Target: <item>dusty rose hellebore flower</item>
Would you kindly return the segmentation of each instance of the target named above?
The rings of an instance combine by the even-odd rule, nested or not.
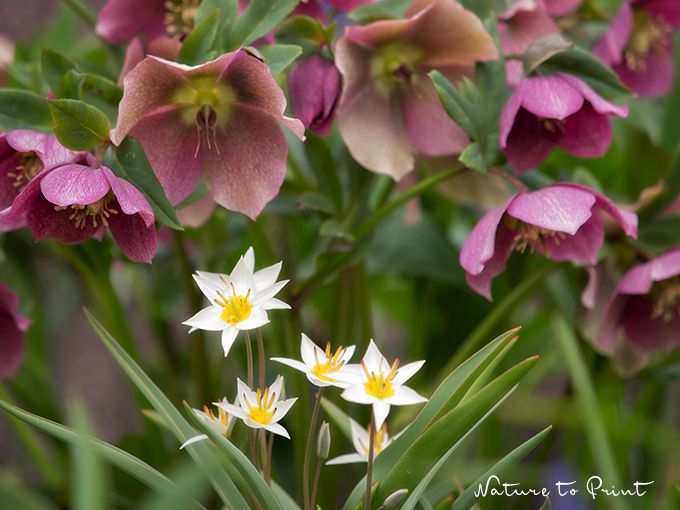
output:
[[[288,88],[293,115],[303,123],[306,128],[322,136],[327,136],[331,130],[340,93],[342,84],[341,76],[333,61],[320,55],[314,55],[296,63],[290,71],[288,79]]]
[[[19,302],[19,297],[0,283],[0,331],[3,331],[0,335],[0,379],[13,377],[17,370],[23,356],[24,348],[23,331],[24,333],[33,322],[17,313]]]
[[[455,84],[464,76],[473,77],[472,66],[478,61],[498,58],[498,51],[491,37],[486,33],[480,20],[453,0],[417,0],[406,10],[405,19],[378,21],[365,26],[349,27],[338,41],[335,49],[336,63],[344,78],[344,88],[338,111],[338,122],[341,135],[353,157],[362,165],[373,172],[387,174],[397,181],[413,170],[416,155],[443,156],[461,153],[470,142],[462,129],[449,118],[439,101],[433,85],[426,73],[436,68]]]
[[[175,205],[191,194],[202,177],[218,203],[228,209],[244,213],[254,220],[268,202],[278,194],[286,173],[287,145],[278,121],[291,129],[299,138],[304,139],[304,127],[300,121],[283,116],[286,100],[266,65],[243,50],[225,54],[213,61],[193,67],[175,63],[156,57],[147,57],[124,78],[124,96],[120,104],[118,121],[112,140],[114,144],[120,144],[126,135],[130,134],[139,140],[170,202]]]
[[[670,351],[680,346],[680,247],[675,247],[659,257],[631,268],[621,279],[605,307],[594,340],[595,346],[606,352],[612,352],[623,342],[629,342],[642,351],[660,350],[666,352]]]
[[[641,98],[657,97],[669,93],[672,88],[674,79],[673,48],[671,34],[680,27],[680,2],[669,0],[635,0],[624,2],[605,34],[593,46],[592,53],[615,71],[623,83]]]
[[[577,157],[592,158],[603,156],[609,148],[612,138],[610,115],[627,116],[627,106],[617,106],[603,99],[582,81],[570,75],[558,72],[547,76],[530,77],[521,81],[503,110],[500,122],[499,138],[500,146],[506,158],[513,166],[518,175],[542,163],[556,146]]]
[[[545,36],[558,32],[558,28],[550,16],[542,0],[516,0],[508,9],[501,14],[498,27],[503,53],[507,55],[521,55],[533,41]]]
[[[597,192],[584,186],[570,183],[558,183],[534,192],[524,192],[514,195],[505,205],[495,208],[484,216],[477,224],[466,241],[460,253],[460,264],[467,271],[466,280],[474,291],[491,300],[491,282],[494,277],[504,271],[509,256],[515,250],[523,252],[528,248],[538,251],[548,258],[559,261],[571,261],[579,264],[594,265],[604,240],[603,218],[599,210],[606,212],[621,225],[626,235],[637,237],[637,216],[630,212],[619,209],[609,199]]]

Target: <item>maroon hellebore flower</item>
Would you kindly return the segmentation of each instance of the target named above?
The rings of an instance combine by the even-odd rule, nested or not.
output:
[[[81,155],[65,148],[59,143],[54,135],[47,135],[27,130],[16,130],[6,134],[0,134],[0,211],[10,208],[18,196],[33,178],[45,169],[60,164],[76,161]],[[19,215],[10,223],[4,223],[0,220],[0,231],[10,231],[26,226],[25,215]]]
[[[542,163],[557,145],[566,152],[578,157],[593,158],[603,156],[611,145],[612,133],[609,115],[627,116],[627,106],[617,106],[603,99],[582,81],[570,75],[558,72],[547,76],[538,76],[526,78],[520,82],[503,110],[500,123],[499,138],[500,147],[518,175]]]
[[[516,0],[508,9],[501,14],[498,27],[503,53],[507,55],[522,55],[529,45],[534,41],[542,37],[558,32],[558,28],[555,24],[547,11],[546,7],[542,0]]]
[[[673,49],[671,33],[680,27],[680,2],[669,0],[635,0],[624,2],[605,34],[593,46],[592,53],[615,71],[623,83],[641,98],[657,97],[668,93],[672,89],[674,78]]]
[[[128,133],[139,140],[170,202],[175,205],[192,193],[202,176],[218,203],[231,210],[239,211],[255,219],[267,203],[278,194],[286,173],[287,144],[277,120],[289,128],[299,137],[304,140],[304,127],[300,121],[283,116],[286,100],[283,93],[274,80],[268,66],[243,50],[224,54],[215,60],[195,67],[174,63],[155,57],[148,57],[127,74],[124,80],[124,96],[120,104],[118,120],[112,139],[114,144],[120,144]]]
[[[1,284],[0,285],[0,330],[2,333],[0,336],[0,378],[11,378],[16,372],[23,356],[24,348],[23,334],[33,322],[17,313],[19,301],[18,296]]]
[[[594,345],[605,352],[612,353],[624,340],[629,342],[642,351],[660,350],[667,352],[680,346],[680,247],[675,247],[664,254],[645,263],[636,266],[627,271],[615,289],[604,309],[594,340]]]
[[[327,136],[331,130],[340,93],[342,84],[341,76],[333,61],[319,55],[314,55],[296,63],[290,71],[288,79],[288,87],[292,111],[293,115],[303,123],[306,128],[322,136]]]
[[[344,88],[338,111],[338,122],[341,135],[353,157],[362,165],[373,172],[388,174],[397,181],[413,170],[417,153],[429,156],[443,156],[461,153],[470,142],[462,129],[450,119],[441,105],[433,85],[426,73],[436,68],[455,84],[464,76],[473,77],[472,66],[478,61],[498,58],[498,52],[492,39],[485,31],[479,18],[453,0],[417,0],[406,10],[405,19],[378,21],[365,26],[348,27],[337,43],[335,51],[336,63],[344,78]]]
[[[491,300],[491,280],[505,269],[506,263],[513,250],[524,252],[528,247],[553,260],[574,262],[586,265],[595,264],[604,239],[603,218],[596,210],[603,210],[621,225],[627,235],[637,237],[637,216],[630,212],[619,209],[606,197],[587,187],[570,183],[557,183],[537,191],[517,193],[504,205],[496,208],[485,215],[477,224],[466,241],[460,253],[460,263],[467,273],[466,280],[473,290]]]

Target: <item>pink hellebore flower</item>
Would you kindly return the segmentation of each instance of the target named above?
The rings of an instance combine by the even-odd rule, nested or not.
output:
[[[0,330],[2,333],[0,336],[0,379],[13,377],[20,364],[24,350],[23,334],[33,322],[17,313],[19,301],[18,296],[1,284],[0,285]]]
[[[655,97],[667,94],[672,89],[674,78],[672,32],[680,28],[680,2],[669,0],[633,0],[624,2],[605,34],[593,46],[592,53],[615,71],[623,83],[641,98]]]
[[[242,212],[254,220],[267,203],[277,195],[285,177],[287,152],[287,145],[278,121],[290,128],[299,138],[304,139],[304,127],[300,121],[283,116],[286,100],[266,65],[243,50],[224,54],[215,60],[195,67],[174,63],[155,57],[148,57],[134,68],[124,79],[124,96],[120,104],[118,121],[111,141],[119,145],[128,133],[139,140],[171,203],[176,205],[192,193],[202,176],[217,202],[228,209]]]
[[[340,93],[342,84],[341,76],[333,61],[319,55],[314,55],[296,63],[290,71],[288,81],[288,87],[293,115],[301,121],[306,128],[322,136],[327,136],[331,130]]]
[[[454,83],[464,76],[473,77],[472,66],[478,61],[498,58],[498,52],[492,39],[485,31],[480,20],[454,0],[417,0],[406,10],[405,19],[378,21],[365,26],[349,27],[337,43],[335,51],[337,66],[346,80],[338,112],[339,130],[352,156],[362,165],[373,172],[388,174],[397,181],[413,170],[417,153],[429,156],[443,156],[461,153],[470,141],[462,129],[449,118],[439,101],[433,85],[426,73],[436,68]]]
[[[667,352],[680,346],[680,247],[675,247],[664,254],[645,263],[635,266],[626,273],[618,284],[606,305],[594,339],[594,345],[606,352],[612,352],[623,342],[628,341],[642,351],[660,350]]]
[[[521,81],[506,105],[501,116],[499,135],[500,146],[507,160],[514,166],[515,174],[520,174],[542,163],[557,145],[566,152],[578,157],[595,158],[604,155],[611,144],[612,134],[610,115],[627,116],[627,106],[617,106],[603,99],[582,81],[570,75],[558,72],[547,76],[530,77]]]
[[[491,300],[491,280],[505,269],[506,263],[513,250],[523,251],[528,247],[541,253],[551,259],[561,261],[569,260],[581,264],[594,265],[597,261],[597,257],[604,240],[603,218],[596,210],[603,210],[613,217],[629,236],[637,237],[637,216],[630,212],[619,209],[607,198],[593,190],[581,185],[569,183],[557,183],[537,191],[517,193],[504,205],[496,208],[485,215],[472,230],[460,253],[460,263],[467,273],[467,282],[474,291]]]
[[[566,16],[573,13],[583,2],[583,0],[544,0],[545,6],[549,15],[554,16]]]
[[[507,55],[521,55],[534,40],[558,32],[558,28],[555,24],[547,11],[546,6],[542,0],[516,0],[507,10],[500,15],[499,32],[503,53]]]

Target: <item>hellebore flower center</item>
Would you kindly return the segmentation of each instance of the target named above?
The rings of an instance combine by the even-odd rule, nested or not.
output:
[[[229,324],[235,326],[239,323],[249,318],[253,307],[253,304],[249,302],[250,291],[249,289],[245,297],[240,295],[233,297],[225,297],[220,291],[216,291],[222,300],[215,299],[215,303],[224,309],[221,313],[220,318]],[[235,291],[232,284],[232,289]]]
[[[8,172],[7,176],[14,179],[13,187],[20,188],[21,192],[31,180],[44,169],[44,165],[42,161],[35,152],[31,151],[23,153],[19,152],[20,162],[16,168],[16,172]]]
[[[181,40],[187,36],[194,28],[194,19],[201,0],[166,0],[164,4],[166,11],[164,18],[164,23],[168,36],[174,39]]]
[[[512,231],[516,233],[513,239],[512,249],[524,253],[528,245],[533,253],[534,246],[539,243],[543,249],[546,256],[550,257],[550,248],[547,240],[552,238],[557,246],[560,244],[560,239],[566,239],[566,235],[562,232],[559,232],[534,225],[525,222],[506,214],[503,218],[503,223]]]
[[[647,64],[646,59],[649,54],[663,54],[670,41],[669,37],[672,30],[671,26],[664,22],[661,18],[652,16],[650,13],[644,10],[636,10],[634,13],[632,31],[624,52],[627,67],[636,72],[642,73],[646,71]]]
[[[247,417],[249,418],[259,425],[268,425],[272,420],[274,416],[274,411],[270,411],[276,399],[276,393],[272,393],[271,398],[269,395],[269,388],[267,387],[263,393],[258,386],[256,397],[257,399],[257,407],[251,406],[244,394],[244,399],[250,411]]]
[[[92,222],[95,229],[98,225],[97,219],[99,216],[101,224],[108,228],[109,227],[108,218],[113,214],[118,214],[117,210],[108,208],[108,203],[114,199],[114,194],[110,191],[104,197],[90,204],[73,204],[69,206],[54,206],[54,211],[59,211],[71,208],[74,212],[69,216],[69,220],[75,220],[75,227],[82,229],[86,226],[88,216],[92,218]]]
[[[394,43],[384,46],[372,59],[370,65],[370,76],[378,85],[381,91],[387,94],[391,92],[397,83],[402,82],[409,84],[413,73],[413,67],[421,58],[421,52],[415,47],[403,44]]]
[[[671,278],[654,283],[651,294],[651,298],[654,303],[654,308],[651,317],[652,320],[660,318],[666,323],[670,322],[676,317],[680,317],[680,276],[675,276]]]
[[[323,364],[319,363],[318,356],[315,349],[314,354],[316,364],[310,372],[321,380],[327,382],[337,382],[324,374],[331,372],[335,372],[341,369],[345,362],[343,358],[346,350],[341,345],[331,357],[331,345],[328,341],[326,348],[326,355],[327,361]]]
[[[365,390],[367,394],[381,400],[394,396],[395,392],[392,386],[392,382],[395,378],[399,360],[396,359],[386,377],[382,371],[377,375],[373,372],[369,372],[364,362],[362,360],[362,366],[368,380],[364,385]]]

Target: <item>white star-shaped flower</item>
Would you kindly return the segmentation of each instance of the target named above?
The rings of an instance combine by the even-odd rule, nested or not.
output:
[[[237,400],[240,406],[224,403],[214,403],[228,413],[241,419],[251,428],[261,428],[290,439],[288,432],[279,422],[298,398],[280,400],[283,390],[283,376],[278,376],[274,383],[263,391],[259,387],[255,393],[241,380],[237,378],[238,394]]]
[[[367,430],[355,421],[350,419],[352,438],[353,444],[357,453],[341,455],[325,463],[328,465],[332,465],[362,462],[367,462],[370,442],[370,424]],[[387,432],[387,424],[383,423],[382,427],[377,430],[374,439],[374,458],[380,453],[402,433],[390,438]]]
[[[336,377],[349,384],[340,396],[351,402],[372,405],[377,429],[380,429],[389,413],[391,405],[408,405],[426,402],[427,399],[419,395],[414,390],[402,385],[410,378],[424,365],[424,360],[414,362],[398,368],[399,359],[395,361],[391,366],[380,352],[372,339],[360,366],[352,366]]]
[[[198,271],[194,278],[199,287],[212,304],[182,323],[191,326],[190,332],[199,329],[214,331],[222,331],[221,342],[226,357],[237,336],[239,331],[255,329],[269,322],[266,310],[290,308],[288,304],[274,297],[289,280],[275,282],[281,270],[281,262],[254,273],[254,251],[250,247],[246,254],[240,258],[236,266],[230,275]]]
[[[228,438],[236,422],[236,418],[232,415],[220,408],[219,408],[217,418],[211,409],[204,405],[203,410],[193,409],[194,413],[205,422],[214,430],[219,433]],[[200,434],[189,439],[180,446],[181,449],[195,442],[208,439],[208,436],[204,434]],[[223,399],[219,401],[220,404],[229,403],[225,396]]]
[[[333,355],[331,351],[330,342],[328,343],[325,351],[320,348],[306,335],[302,332],[301,347],[301,352],[302,362],[293,359],[276,357],[271,359],[291,367],[304,373],[312,384],[320,387],[335,386],[346,388],[347,384],[337,380],[333,377],[345,369],[355,350],[355,346],[350,346],[346,348],[340,346]]]

